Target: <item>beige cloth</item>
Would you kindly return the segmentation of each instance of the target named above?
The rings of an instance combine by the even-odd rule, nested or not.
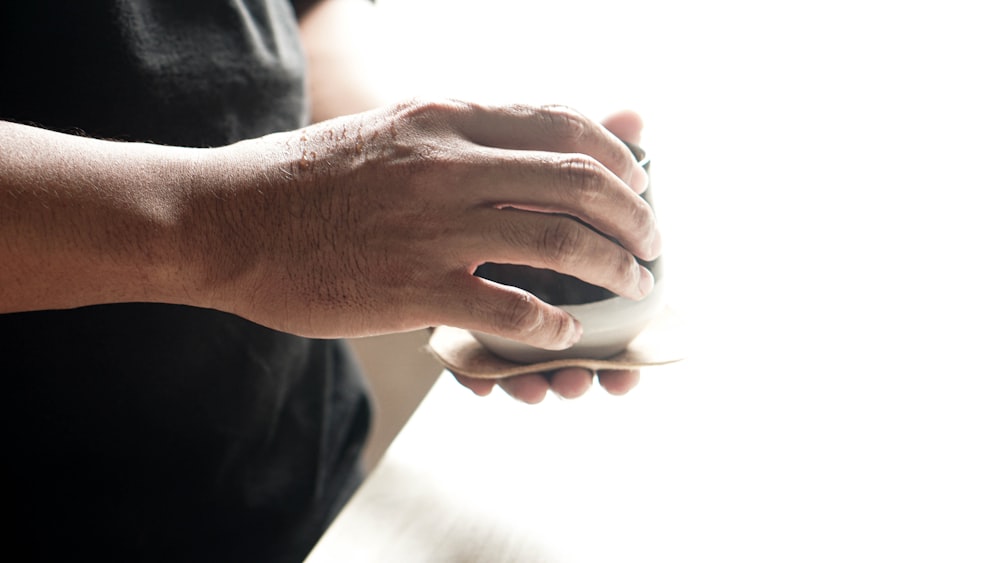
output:
[[[593,359],[583,358],[558,360],[532,364],[519,364],[498,357],[482,346],[469,331],[450,327],[437,327],[428,342],[428,349],[446,368],[455,373],[475,378],[496,379],[522,374],[544,372],[570,367],[581,367],[592,370],[617,369],[630,369],[671,363],[683,359],[678,328],[679,323],[676,314],[668,310],[649,325],[623,352],[606,359]]]

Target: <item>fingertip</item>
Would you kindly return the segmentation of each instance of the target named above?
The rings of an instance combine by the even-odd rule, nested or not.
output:
[[[638,289],[641,295],[640,299],[647,297],[653,290],[655,286],[655,279],[650,270],[643,266],[639,266],[639,274]]]
[[[629,186],[638,194],[643,194],[648,188],[650,184],[650,180],[648,172],[636,162],[629,179]]]
[[[549,323],[558,323],[560,326],[556,329],[554,338],[549,342],[545,342],[538,339],[537,335],[533,337],[531,341],[524,341],[532,346],[549,350],[558,351],[567,349],[579,342],[583,334],[583,327],[579,320],[565,311],[557,307],[552,306],[540,301],[543,307],[548,309],[556,316],[558,320],[550,320]],[[538,331],[543,334],[546,331]],[[547,315],[550,313],[542,313]]]
[[[567,312],[547,303],[525,290],[491,281],[477,276],[470,276],[474,281],[476,294],[469,293],[472,297],[463,301],[454,300],[463,303],[477,302],[483,306],[472,308],[464,308],[456,315],[451,325],[494,335],[547,350],[564,350],[576,344],[582,336],[583,328],[579,321]]]
[[[606,117],[603,121],[604,126],[617,137],[627,142],[634,143],[639,143],[641,140],[641,134],[644,124],[640,115],[635,111],[628,109],[624,109],[612,113]]]
[[[560,337],[557,350],[562,350],[567,349],[579,342],[583,334],[583,327],[580,321],[568,313],[562,312],[568,319],[560,333]]]
[[[663,251],[663,242],[662,233],[657,227],[653,233],[653,237],[652,248],[651,253],[652,251],[653,256],[657,257],[661,255]]]
[[[639,382],[640,374],[638,370],[606,370],[598,373],[598,378],[602,387],[611,395],[620,396],[629,392],[635,388]]]
[[[544,400],[549,390],[549,384],[547,380],[539,374],[525,374],[506,378],[500,381],[499,385],[507,394],[513,398],[528,404],[538,404]]]
[[[462,385],[478,396],[483,397],[490,395],[496,383],[492,380],[473,378],[453,373],[456,380]]]
[[[593,379],[593,371],[583,368],[568,368],[556,372],[552,377],[551,388],[560,397],[566,399],[574,399],[583,395],[592,387]]]

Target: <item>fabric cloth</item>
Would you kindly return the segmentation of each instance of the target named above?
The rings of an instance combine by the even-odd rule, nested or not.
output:
[[[668,310],[652,322],[621,352],[609,358],[569,358],[529,364],[516,363],[497,356],[483,346],[469,331],[452,327],[437,327],[428,342],[428,350],[443,366],[454,373],[480,379],[497,379],[529,373],[543,373],[565,368],[580,367],[590,370],[633,369],[676,362],[684,358],[687,346],[682,339],[682,333],[678,328],[679,320],[674,312]]]
[[[344,344],[283,334],[225,313],[183,306],[138,303],[0,315],[0,369],[3,385],[0,431],[6,522],[2,534],[5,552],[17,553],[18,560],[185,561],[301,562],[359,481],[358,458],[369,424],[370,411],[360,370]],[[33,0],[0,5],[0,119],[104,138],[198,147],[216,146],[306,124],[304,62],[292,5],[283,0]]]

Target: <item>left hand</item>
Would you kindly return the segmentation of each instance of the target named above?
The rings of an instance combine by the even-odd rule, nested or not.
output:
[[[550,390],[562,398],[569,399],[581,396],[593,385],[594,373],[585,368],[567,368],[546,374],[542,373],[530,373],[497,380],[478,379],[455,374],[457,381],[478,395],[483,396],[489,395],[495,385],[499,385],[509,396],[532,405],[541,402]],[[630,111],[622,111],[607,117],[602,124],[620,139],[633,143],[639,143],[643,123],[640,116]],[[599,383],[612,395],[622,395],[633,389],[639,382],[639,370],[603,370],[596,373]]]

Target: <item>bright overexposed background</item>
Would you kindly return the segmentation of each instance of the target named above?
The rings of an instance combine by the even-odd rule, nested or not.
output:
[[[674,2],[537,0],[532,1],[378,0],[387,25],[372,41],[406,62],[384,78],[408,92],[498,102],[567,103],[596,118],[622,107],[639,110],[648,124],[643,142],[653,157],[653,187],[667,244],[665,260],[672,305],[688,321],[694,342],[690,356],[667,377],[644,381],[624,416],[632,423],[663,424],[657,443],[628,444],[649,467],[654,454],[671,462],[655,466],[669,506],[640,532],[669,534],[675,560],[845,561],[994,561],[1000,559],[1000,151],[1000,24],[993,1]]]
[[[716,330],[749,330],[758,335],[748,353],[761,353],[761,332],[780,331],[767,352],[798,355],[836,348],[842,361],[865,353],[872,360],[963,363],[997,336],[998,272],[995,248],[999,205],[991,196],[1000,186],[1000,41],[991,2],[903,2],[897,1],[785,2],[526,1],[380,0],[389,24],[377,41],[404,62],[389,79],[401,84],[398,91],[500,102],[515,101],[568,104],[598,119],[619,107],[637,109],[647,121],[644,143],[653,155],[656,195],[668,240],[675,296],[727,318]],[[967,353],[940,357],[934,352],[947,344]],[[907,360],[889,353],[919,350]]]

